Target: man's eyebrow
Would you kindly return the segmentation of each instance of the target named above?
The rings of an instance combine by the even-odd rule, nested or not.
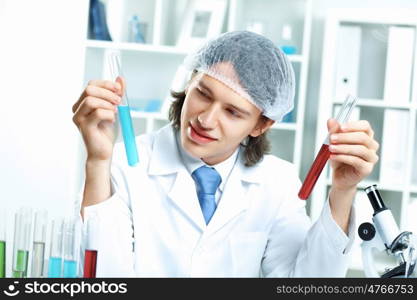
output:
[[[250,112],[247,111],[236,106],[232,104],[228,103],[229,106],[243,114],[249,116],[251,115]],[[203,89],[205,89],[212,97],[213,95],[213,94],[209,87],[202,81],[200,79],[199,84]]]
[[[231,107],[243,114],[249,116],[251,115],[250,112],[249,112],[238,107],[234,105],[230,104],[229,104]]]
[[[198,84],[204,89],[209,92],[210,95],[213,95],[211,90],[204,82],[200,80]]]

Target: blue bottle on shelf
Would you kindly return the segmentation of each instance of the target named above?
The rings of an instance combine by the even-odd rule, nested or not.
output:
[[[90,0],[89,19],[89,34],[90,38],[97,40],[103,40],[110,41],[112,40],[109,33],[106,18],[105,5],[99,0]]]
[[[128,35],[128,40],[129,42],[138,43],[145,43],[145,35],[146,23],[142,23],[137,15],[133,15],[129,20]]]

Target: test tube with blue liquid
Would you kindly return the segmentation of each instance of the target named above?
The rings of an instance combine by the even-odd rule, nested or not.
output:
[[[43,277],[44,263],[45,246],[46,240],[46,232],[48,219],[46,210],[36,211],[35,215],[34,228],[33,241],[32,264],[31,273],[31,277],[38,278]]]
[[[135,166],[139,161],[133,126],[130,111],[129,101],[127,95],[126,87],[124,86],[121,88],[123,89],[122,100],[120,105],[118,105],[118,112],[125,148],[126,153],[129,166]],[[116,80],[119,76],[123,77],[122,73],[121,66],[120,58],[118,54],[113,52],[109,54],[110,73],[111,71],[112,80]]]
[[[1,210],[0,208],[0,278],[5,278],[6,276],[6,271],[5,273],[6,265],[6,226],[7,222],[5,210]]]
[[[63,256],[64,260],[63,265],[63,278],[77,278],[77,257],[78,252],[76,240],[76,224],[75,220],[71,219],[67,219],[64,224],[63,250],[64,254]]]
[[[63,225],[63,219],[55,219],[52,223],[51,235],[50,248],[50,255],[48,265],[48,278],[62,278],[62,259]]]
[[[26,278],[28,271],[28,263],[30,243],[31,238],[32,220],[32,211],[30,208],[24,207],[16,211],[15,218],[14,245],[13,259],[12,270],[12,276],[15,278]]]

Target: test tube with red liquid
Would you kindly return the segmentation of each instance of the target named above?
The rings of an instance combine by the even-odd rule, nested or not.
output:
[[[84,261],[83,278],[96,278],[97,261],[98,251],[98,238],[97,240],[99,226],[98,225],[98,221],[96,217],[91,219],[87,220],[87,243],[84,255]]]
[[[85,251],[84,266],[84,278],[96,278],[97,257],[97,250],[86,249]]]
[[[300,189],[298,196],[300,199],[305,200],[309,197],[324,167],[330,156],[329,146],[330,142],[330,134],[328,134],[321,147]],[[337,115],[336,120],[340,125],[347,122],[351,113],[357,102],[357,98],[353,96],[348,95],[341,108]]]

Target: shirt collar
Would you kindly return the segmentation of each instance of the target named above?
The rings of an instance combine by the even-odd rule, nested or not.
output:
[[[211,165],[220,175],[222,180],[219,188],[223,193],[224,187],[231,172],[236,162],[239,151],[239,146],[229,158],[215,165]],[[178,130],[175,135],[178,149],[179,149],[180,155],[188,172],[191,174],[197,169],[202,166],[207,165],[206,163],[199,158],[196,158],[187,153],[183,148],[180,141],[180,133]]]
[[[171,123],[165,126],[156,132],[150,135],[151,141],[148,141],[152,144],[149,164],[147,168],[148,174],[156,176],[177,173],[182,169],[187,172],[188,171],[182,158],[176,140],[176,134],[178,130],[174,129]],[[256,166],[248,167],[245,164],[245,149],[241,146],[237,153],[236,163],[234,169],[239,174],[238,177],[243,181],[250,183],[260,183],[264,175],[261,168]],[[143,159],[141,163],[146,163]]]

